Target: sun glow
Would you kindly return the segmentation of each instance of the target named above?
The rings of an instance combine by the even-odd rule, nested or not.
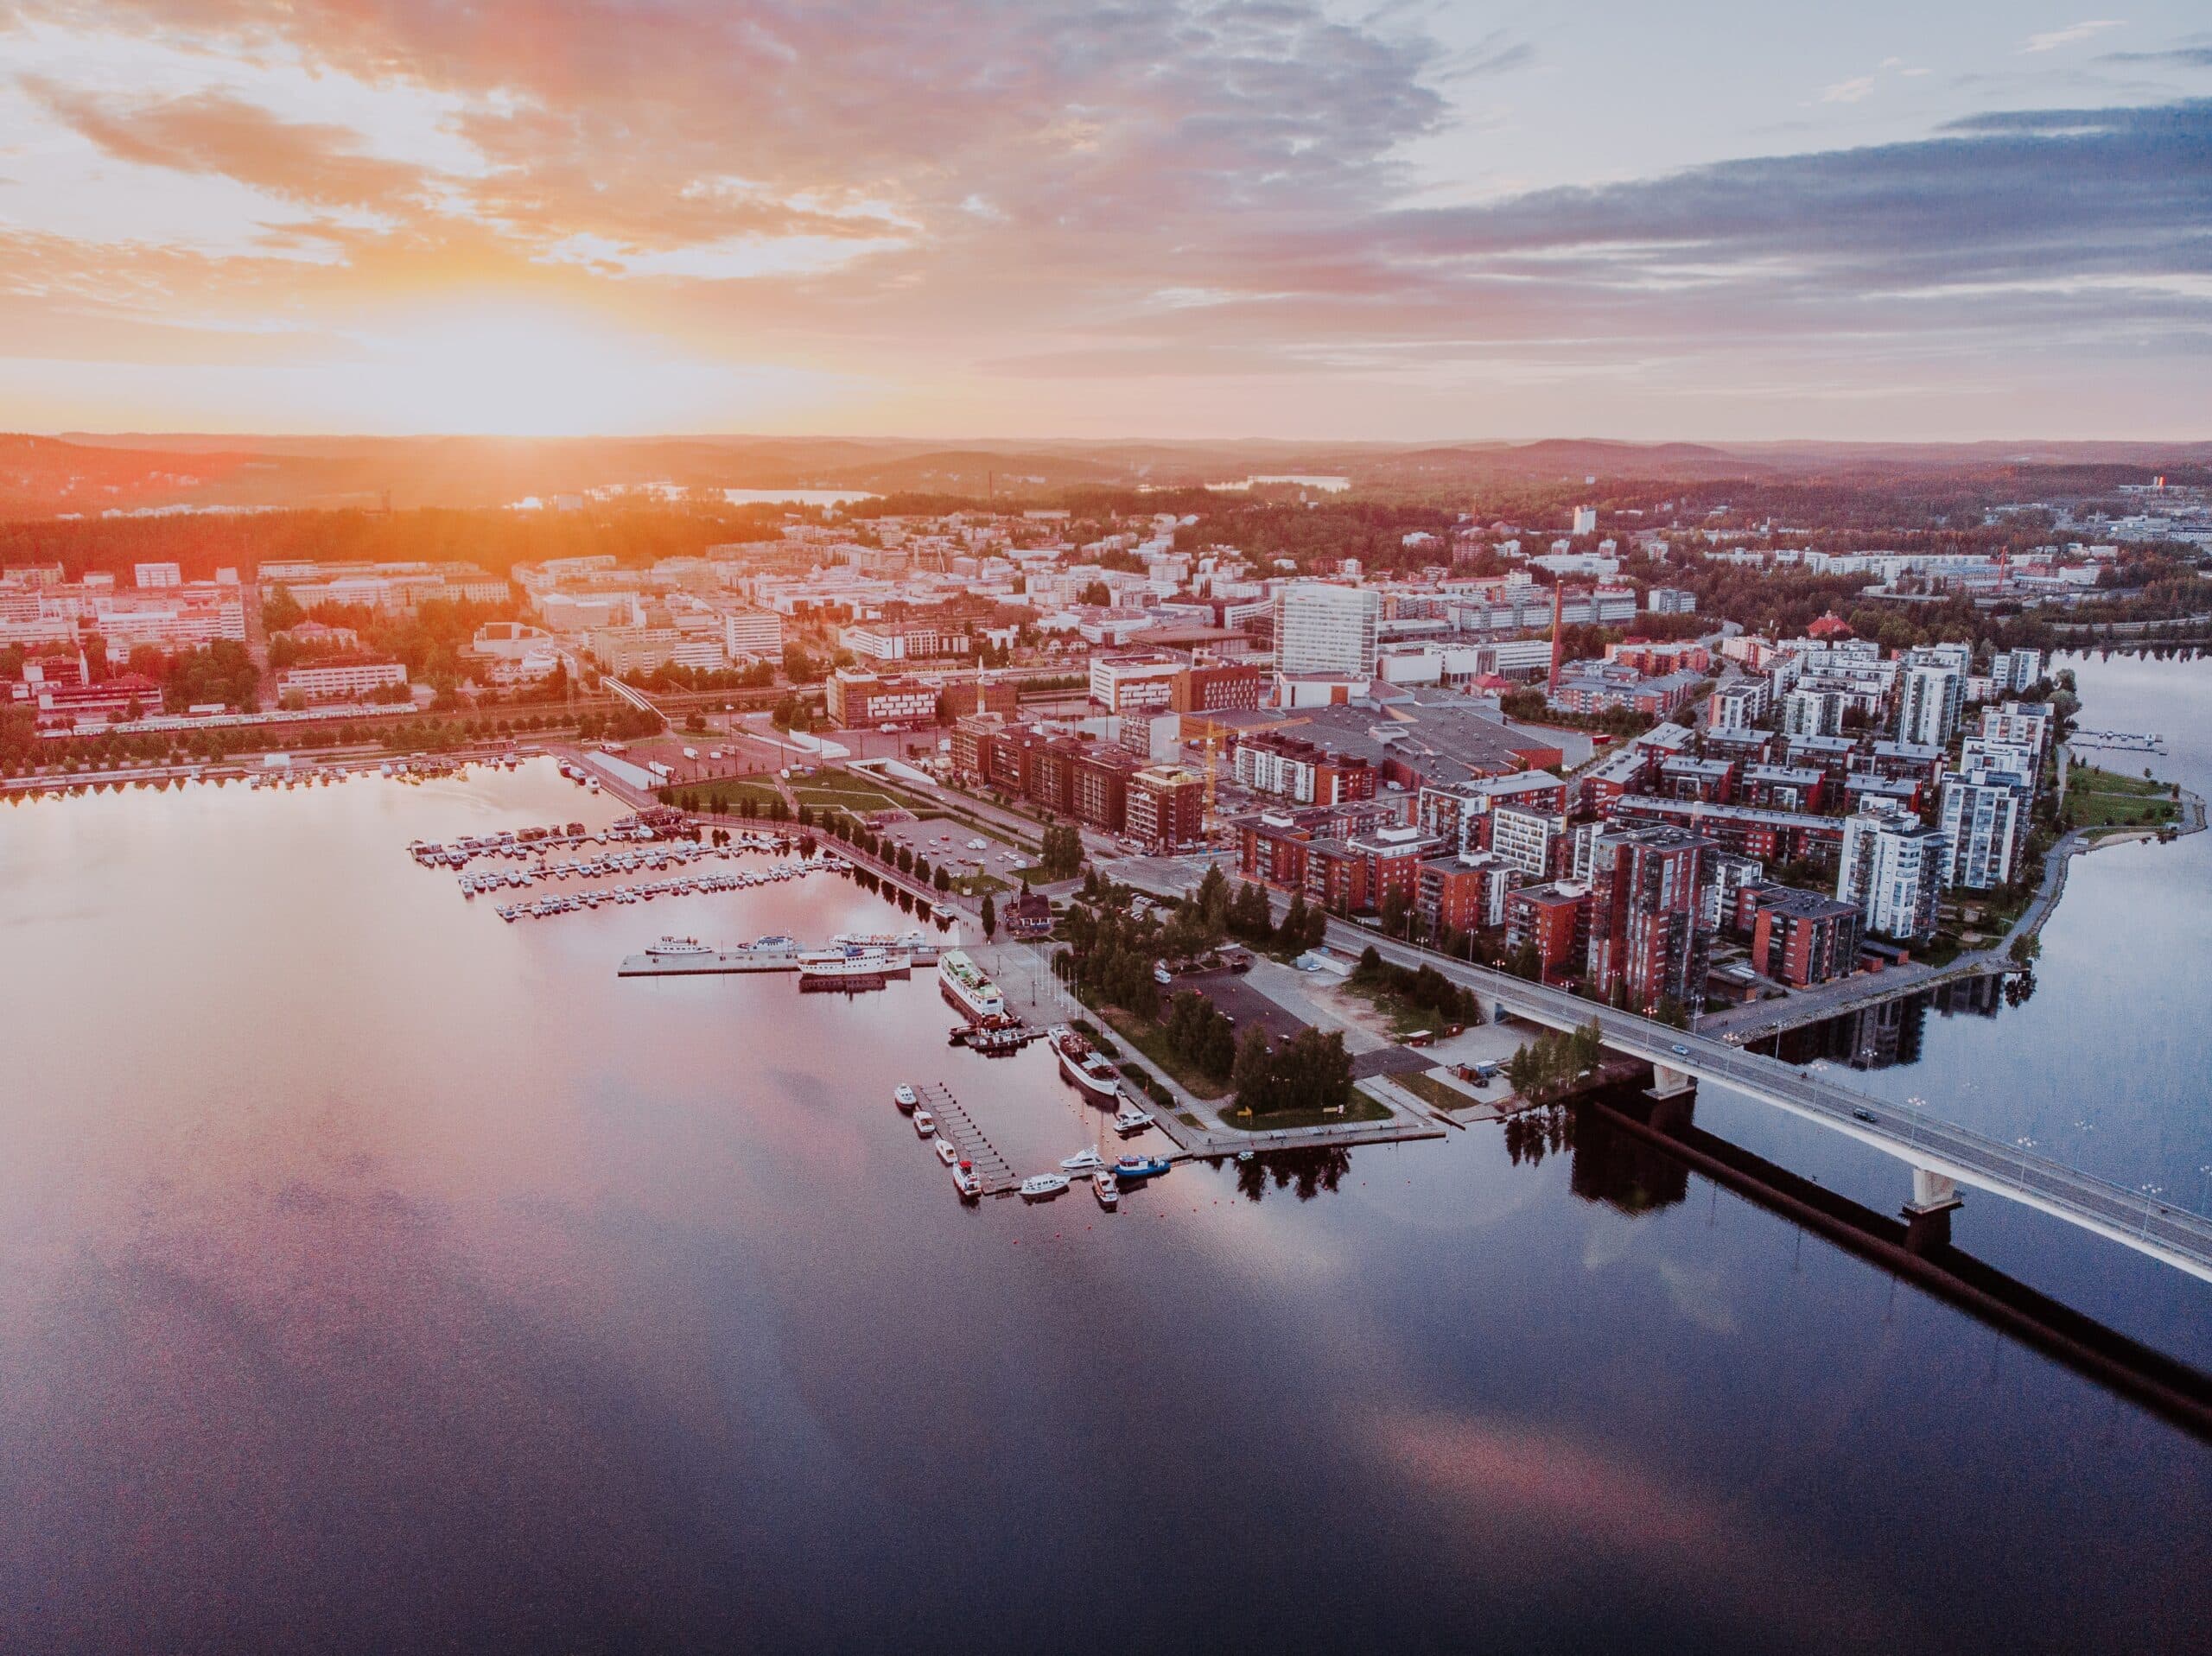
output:
[[[726,421],[747,422],[773,413],[778,397],[802,394],[812,376],[789,371],[733,365],[677,355],[666,342],[559,306],[487,300],[419,312],[410,309],[345,332],[350,349],[321,369],[343,390],[343,403],[376,423],[467,435],[546,436],[656,429]]]

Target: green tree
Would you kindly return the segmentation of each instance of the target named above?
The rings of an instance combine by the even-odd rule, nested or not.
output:
[[[981,911],[981,925],[987,942],[995,938],[998,923],[997,913],[992,894],[987,891],[983,898]]]

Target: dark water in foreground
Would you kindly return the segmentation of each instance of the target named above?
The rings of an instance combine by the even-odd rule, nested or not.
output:
[[[770,980],[617,981],[614,960],[671,929],[721,941],[888,920],[880,903],[830,880],[507,926],[403,856],[405,841],[582,814],[558,781],[529,772],[411,789],[370,782],[299,794],[139,793],[0,810],[0,1644],[26,1649],[745,1646],[2185,1650],[2211,1619],[2212,1452],[2082,1380],[1699,1178],[1620,1183],[1585,1152],[1512,1160],[1497,1128],[1378,1150],[1248,1199],[1233,1171],[1181,1170],[1109,1218],[1084,1198],[965,1209],[887,1096],[901,1076],[948,1082],[1035,1164],[1081,1142],[1077,1114],[1042,1052],[995,1063],[945,1049],[946,1011],[926,980],[847,1002]],[[2049,1289],[2086,1284],[2131,1326],[2203,1350],[2207,1291],[1979,1202],[1960,1235]],[[2189,1025],[2171,1069],[2104,1101],[2112,1138],[2202,1155],[2205,1035]],[[1713,1098],[1699,1117],[1893,1209],[1893,1174]],[[2062,1053],[2083,1035],[2056,932],[2035,999],[2000,1017]],[[1921,1092],[1983,1061],[1944,1049],[1897,1083]]]

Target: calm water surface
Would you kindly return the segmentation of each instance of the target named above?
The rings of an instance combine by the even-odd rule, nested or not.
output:
[[[1911,1289],[1702,1181],[1585,1149],[1514,1162],[1493,1127],[1271,1177],[1185,1168],[1107,1217],[1085,1199],[964,1209],[887,1095],[900,1077],[945,1082],[1031,1166],[1082,1143],[1080,1116],[1043,1053],[992,1062],[945,1048],[948,1012],[927,980],[855,999],[798,996],[787,979],[617,981],[615,961],[671,929],[720,941],[891,923],[895,909],[832,879],[509,925],[403,854],[406,841],[607,812],[538,770],[410,788],[367,780],[317,791],[134,793],[0,809],[0,1643],[27,1649],[855,1647],[2184,1650],[2208,1625],[2209,1455],[2197,1443]],[[2027,1006],[1989,1021],[1930,1018],[1920,1065],[1869,1076],[1939,1099],[1971,1077],[1960,1114],[1993,1129],[2098,1103],[2095,1153],[2146,1179],[2212,1160],[2205,1149],[2202,936],[2177,910],[2207,902],[2203,841],[2097,856],[2078,871]],[[1961,1243],[2202,1357],[2205,1292],[2107,1247],[1970,1202]],[[1896,1173],[1715,1094],[1699,1119],[1893,1208]],[[2148,1052],[2128,1037],[2171,1012]]]

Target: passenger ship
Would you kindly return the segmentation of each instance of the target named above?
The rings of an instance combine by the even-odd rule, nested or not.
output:
[[[832,942],[840,947],[878,949],[906,955],[913,964],[925,966],[938,963],[940,951],[938,939],[919,930],[912,930],[901,934],[839,934]]]
[[[996,986],[980,970],[964,951],[956,949],[943,952],[938,961],[939,987],[946,999],[974,1022],[1006,1015],[1006,1001]]]
[[[805,951],[798,957],[800,990],[874,988],[883,987],[888,976],[894,974],[905,975],[908,964],[904,956],[894,957],[880,949],[838,949]]]

